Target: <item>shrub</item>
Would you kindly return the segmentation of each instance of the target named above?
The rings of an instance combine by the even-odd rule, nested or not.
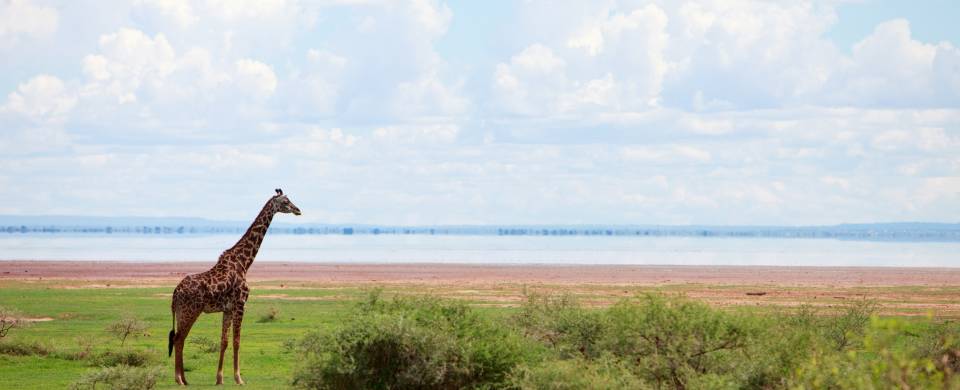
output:
[[[280,310],[275,306],[270,306],[267,311],[260,316],[257,322],[262,323],[273,322],[279,320]]]
[[[148,324],[133,316],[126,316],[107,326],[106,331],[118,338],[121,342],[121,346],[123,346],[127,338],[130,337],[147,336]]]
[[[208,337],[203,336],[190,337],[190,343],[197,346],[200,351],[204,353],[212,353],[219,352],[220,348],[220,344]]]
[[[105,387],[116,390],[136,390],[145,389],[147,390],[155,388],[158,380],[162,376],[163,368],[159,366],[149,367],[133,367],[122,365],[111,367],[105,367],[85,373],[80,379],[72,384],[70,388],[75,390],[84,389],[95,389],[100,385],[105,385]]]
[[[942,355],[938,352],[932,356],[923,356],[926,351],[922,344],[910,342],[904,343],[905,337],[912,337],[915,326],[902,319],[885,319],[873,318],[864,330],[863,348],[859,350],[851,350],[844,353],[832,353],[828,351],[821,351],[799,367],[791,381],[791,388],[824,388],[847,389],[876,388],[960,388],[960,378],[949,363],[960,351],[956,345],[947,345]]]
[[[702,303],[680,299],[669,299],[656,295],[648,295],[638,300],[624,300],[608,310],[610,329],[600,344],[603,349],[626,361],[631,362],[636,373],[643,379],[660,387],[668,386],[685,388],[694,377],[723,375],[736,372],[737,363],[747,360],[744,352],[751,329],[734,316],[711,308]],[[719,379],[710,379],[714,384]]]
[[[79,350],[70,356],[69,355],[70,360],[82,360],[91,357],[93,350],[95,342],[93,338],[88,336],[80,336],[76,339]]]
[[[552,296],[528,295],[526,301],[514,319],[525,335],[542,342],[554,349],[561,358],[581,356],[586,357],[596,357],[600,352],[597,348],[598,341],[603,337],[606,326],[602,312],[597,310],[588,310],[579,306],[574,298],[568,295]]]
[[[841,351],[856,346],[870,320],[871,316],[877,312],[879,308],[878,301],[865,298],[853,302],[841,307],[842,313],[828,321],[824,330],[826,337],[834,343],[836,350]]]
[[[12,309],[0,306],[0,339],[6,337],[9,332],[14,329],[23,327],[29,324],[25,321],[21,317],[20,313]]]
[[[431,389],[501,387],[506,382],[508,373],[517,365],[527,360],[530,349],[520,336],[480,315],[462,303],[439,300],[435,298],[395,298],[384,301],[378,292],[373,292],[368,299],[360,303],[340,327],[332,332],[311,332],[301,339],[297,349],[303,363],[294,372],[293,385],[303,388],[334,389],[373,389],[406,388]]]
[[[52,350],[48,347],[37,342],[26,342],[17,340],[15,341],[4,341],[0,342],[0,355],[21,356],[31,356],[35,355],[42,356],[46,356],[52,353]]]
[[[103,367],[123,366],[136,367],[144,367],[154,360],[154,356],[150,353],[146,351],[127,349],[116,351],[106,351],[98,355],[92,359],[92,365]]]
[[[548,361],[532,367],[520,366],[511,374],[511,385],[520,389],[546,389],[563,390],[594,389],[638,389],[651,388],[632,374],[629,367],[620,360],[608,357],[595,360],[573,359]]]

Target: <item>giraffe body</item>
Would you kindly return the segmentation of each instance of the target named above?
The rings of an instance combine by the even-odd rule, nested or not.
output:
[[[183,363],[183,348],[190,330],[200,314],[222,312],[223,318],[217,378],[217,384],[222,384],[222,367],[228,340],[228,330],[233,329],[233,345],[234,379],[239,384],[243,384],[239,369],[239,355],[240,335],[245,304],[250,295],[245,276],[257,253],[274,215],[279,212],[300,215],[300,210],[278,189],[277,194],[268,201],[250,227],[237,243],[221,255],[216,265],[207,271],[186,276],[174,290],[171,305],[174,329],[169,334],[169,353],[176,352],[175,363],[175,379],[178,384],[186,385]]]

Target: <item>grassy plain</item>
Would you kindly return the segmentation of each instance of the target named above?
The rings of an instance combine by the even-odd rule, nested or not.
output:
[[[573,295],[585,306],[607,306],[621,299],[652,291],[686,296],[720,308],[747,307],[758,312],[790,310],[801,304],[819,307],[828,313],[831,308],[854,299],[875,299],[880,305],[882,314],[890,316],[930,316],[939,319],[957,318],[960,314],[956,305],[960,287],[940,286],[854,287],[788,287],[764,285],[713,285],[691,284],[652,286],[589,284],[520,284],[512,283],[476,285],[413,283],[378,285],[370,283],[323,283],[263,281],[250,284],[252,292],[244,322],[241,353],[242,372],[248,388],[273,388],[289,383],[298,357],[283,345],[309,331],[332,329],[341,322],[357,300],[362,299],[372,287],[382,287],[385,295],[430,295],[462,300],[484,312],[497,316],[512,314],[529,293],[561,293]],[[85,372],[95,369],[92,359],[69,358],[83,351],[85,345],[92,345],[91,355],[120,349],[120,341],[105,330],[108,325],[127,315],[135,316],[149,324],[148,335],[127,340],[126,348],[148,352],[154,365],[162,365],[165,369],[160,388],[173,388],[172,359],[166,356],[167,334],[171,327],[170,294],[175,283],[164,281],[148,281],[146,286],[135,281],[22,280],[0,279],[0,306],[16,309],[26,318],[34,320],[29,327],[14,330],[3,340],[41,344],[51,351],[45,356],[15,356],[0,354],[0,389],[40,389],[68,387]],[[214,386],[218,353],[202,351],[201,346],[188,342],[185,359],[188,380],[196,387]],[[191,331],[190,339],[219,341],[221,314],[205,314]],[[229,373],[232,366],[229,350],[225,368],[227,386],[235,386]],[[273,309],[278,311],[277,319],[269,322],[258,321]]]

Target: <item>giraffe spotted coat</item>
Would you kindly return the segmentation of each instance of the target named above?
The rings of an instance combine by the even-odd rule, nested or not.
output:
[[[219,360],[217,374],[217,384],[222,384],[223,376],[222,370],[225,350],[227,346],[229,329],[233,331],[233,348],[234,378],[237,384],[243,384],[239,369],[239,355],[240,335],[245,304],[249,295],[249,288],[246,282],[246,273],[254,260],[274,215],[278,213],[291,213],[300,216],[300,210],[277,188],[277,194],[269,199],[257,217],[239,241],[232,247],[223,252],[218,261],[210,270],[198,274],[188,275],[178,284],[173,293],[171,308],[173,315],[174,327],[169,336],[169,353],[176,352],[175,363],[175,381],[181,385],[186,385],[183,363],[183,350],[185,342],[191,328],[201,313],[210,313],[223,312],[223,317]]]

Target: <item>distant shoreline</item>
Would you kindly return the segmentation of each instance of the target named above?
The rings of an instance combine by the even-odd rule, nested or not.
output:
[[[960,268],[862,267],[734,266],[611,265],[506,265],[442,264],[349,264],[282,262],[255,262],[247,277],[252,281],[294,281],[327,284],[349,283],[374,284],[541,284],[674,285],[678,284],[812,286],[847,287],[908,286],[960,286]],[[72,280],[174,283],[187,274],[202,272],[212,266],[214,262],[171,262],[0,260],[0,280]]]
[[[439,225],[407,226],[397,225],[290,223],[274,223],[269,230],[270,234],[311,235],[345,235],[448,236],[529,236],[552,237],[629,237],[742,238],[823,239],[870,241],[960,242],[960,224],[915,222],[849,224],[810,226],[771,226],[749,225],[735,226],[713,225],[617,225],[613,224],[553,225]],[[0,214],[0,237],[25,235],[38,236],[74,235],[137,236],[182,236],[242,234],[248,226],[246,222],[172,218],[157,218],[6,216]]]

